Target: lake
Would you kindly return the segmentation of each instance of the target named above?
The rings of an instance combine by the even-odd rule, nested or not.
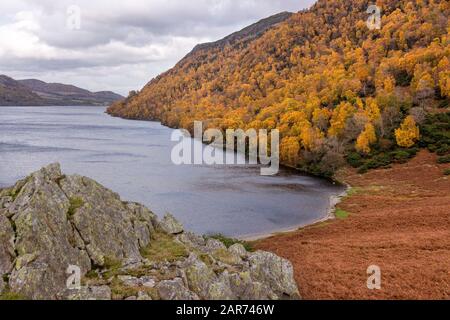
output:
[[[286,230],[293,227],[312,223],[326,216],[330,205],[330,196],[340,194],[345,189],[328,181],[284,169],[276,176],[260,176],[260,168],[253,166],[226,166],[186,165],[178,166],[172,163],[170,155],[175,142],[170,139],[173,130],[155,122],[133,121],[110,117],[104,113],[105,107],[0,107],[0,187],[10,186],[20,179],[50,163],[59,162],[65,174],[77,173],[92,178],[121,195],[123,200],[143,203],[160,216],[169,211],[184,224],[186,229],[202,234],[222,234],[235,237],[245,237]]]

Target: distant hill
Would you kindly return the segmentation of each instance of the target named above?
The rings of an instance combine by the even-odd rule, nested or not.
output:
[[[0,106],[39,106],[46,105],[59,106],[82,105],[92,106],[101,105],[108,105],[123,98],[122,96],[112,92],[107,91],[97,92],[93,92],[71,85],[55,83],[47,83],[36,79],[16,80],[4,75],[0,75]]]
[[[37,105],[35,106],[45,105],[45,100],[33,92],[28,88],[19,82],[13,79],[3,75],[0,75],[0,106],[16,105],[18,106]]]

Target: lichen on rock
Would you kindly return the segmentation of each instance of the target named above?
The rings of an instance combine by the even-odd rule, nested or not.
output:
[[[185,231],[182,225],[171,215],[166,215],[161,221],[148,209],[140,204],[122,201],[119,196],[91,179],[76,175],[69,176],[63,175],[58,164],[52,164],[34,173],[11,188],[0,191],[0,295],[5,292],[30,299],[132,299],[136,300],[167,299],[193,300],[258,299],[299,298],[291,263],[273,254],[261,252],[249,253],[239,243],[228,248],[218,240],[208,239]],[[68,266],[79,268],[80,288],[68,288]]]

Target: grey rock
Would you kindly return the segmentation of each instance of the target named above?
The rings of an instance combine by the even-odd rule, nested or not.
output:
[[[228,250],[231,253],[241,258],[246,258],[248,255],[248,253],[245,248],[242,244],[237,243],[229,247]]]
[[[162,281],[157,284],[156,288],[161,299],[164,300],[199,300],[199,297],[194,293],[189,290],[185,287],[182,278],[177,278],[173,280],[168,280]]]
[[[207,240],[206,245],[206,249],[210,251],[215,251],[221,249],[227,249],[225,245],[220,241],[216,239],[211,239],[211,238]]]
[[[4,215],[0,215],[0,278],[3,278],[3,275],[8,273],[12,270],[13,266],[13,261],[15,257],[14,248],[13,243],[14,245],[14,240],[15,236],[14,231],[10,222],[8,218]]]
[[[17,197],[8,210],[13,215],[12,219],[16,226],[16,237],[15,248],[18,253],[18,262],[11,274],[9,284],[12,291],[33,299],[54,299],[57,293],[66,286],[66,270],[70,264],[79,266],[83,274],[87,272],[92,265],[86,252],[72,246],[69,240],[72,233],[72,228],[67,216],[70,206],[70,202],[58,186],[57,179],[62,176],[58,165],[51,165],[33,174],[25,180],[20,182],[14,187],[17,191]]]
[[[236,273],[229,275],[229,280],[231,289],[238,298],[242,300],[277,300],[278,296],[266,285],[259,282],[253,280],[248,272],[243,272],[238,274]]]
[[[140,291],[139,293],[138,291],[138,295],[137,300],[142,301],[149,301],[153,299],[147,294],[142,291]]]
[[[150,288],[154,288],[156,283],[156,282],[153,278],[145,276],[146,277],[141,277],[139,280],[143,287]]]
[[[205,247],[206,243],[205,239],[201,236],[195,234],[191,232],[185,232],[183,233],[178,235],[177,238],[180,242],[186,245],[190,246],[194,248],[198,248]]]
[[[71,223],[79,233],[84,242],[89,244],[87,247],[88,251],[96,264],[101,266],[105,264],[105,259],[115,261],[122,261],[123,264],[129,264],[139,262],[141,258],[139,251],[139,239],[133,227],[133,221],[134,217],[130,214],[131,212],[127,207],[120,199],[118,195],[107,189],[91,179],[75,175],[66,177],[59,182],[62,190],[68,199],[78,199],[81,205],[76,211],[71,218]],[[150,237],[148,229],[146,238]]]
[[[183,226],[171,215],[166,215],[160,223],[152,212],[140,204],[122,202],[119,196],[91,179],[77,175],[67,176],[62,174],[59,165],[53,164],[34,173],[11,188],[0,190],[0,292],[4,291],[7,285],[12,292],[31,299],[111,299],[111,288],[104,284],[115,285],[116,277],[124,287],[141,289],[138,295],[126,298],[137,300],[151,300],[153,296],[153,287],[161,299],[176,300],[193,300],[270,299],[299,298],[298,290],[293,277],[293,268],[289,262],[273,254],[264,252],[248,253],[242,245],[236,244],[227,249],[223,243],[215,239],[206,240],[202,237],[183,230]],[[188,258],[181,257],[173,261],[151,261],[150,257],[144,259],[140,253],[152,243],[156,234],[161,232],[175,236],[166,239],[182,244],[190,254]],[[83,282],[84,286],[79,290],[66,289],[67,268],[72,265],[79,266],[82,277],[89,273]],[[119,271],[120,275],[107,275],[106,271]],[[4,280],[3,275],[8,275],[8,284]]]
[[[269,252],[258,251],[258,252],[251,254],[249,258],[250,266],[250,274],[253,280],[260,282],[268,286],[278,297],[286,297],[294,299],[299,299],[300,297],[296,283],[294,279],[294,272],[292,264],[289,261]]]
[[[134,277],[126,275],[122,275],[118,276],[118,279],[126,286],[132,287],[136,287],[140,286],[141,282],[140,281],[137,277]]]
[[[215,274],[215,272],[193,254],[192,253],[188,260],[190,264],[185,270],[186,278],[190,290],[197,294],[201,299],[210,300],[229,300],[234,298],[233,294],[229,286]]]
[[[169,234],[173,234],[174,235],[183,233],[184,229],[183,225],[179,222],[176,220],[174,216],[168,213],[164,216],[164,217],[162,221],[160,221],[159,225],[161,229],[165,232]]]
[[[142,287],[151,288],[155,287],[156,282],[155,281],[152,277],[146,276],[139,278],[127,275],[120,275],[117,277],[125,286],[134,287]]]
[[[2,294],[6,286],[6,284],[3,279],[3,277],[0,277],[0,295]]]
[[[69,294],[67,295],[66,299],[69,300],[111,300],[111,291],[109,287],[107,286],[96,286],[92,287],[83,287],[79,290],[71,290]]]

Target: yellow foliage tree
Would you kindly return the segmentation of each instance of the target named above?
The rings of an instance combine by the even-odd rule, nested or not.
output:
[[[357,139],[356,146],[357,151],[367,154],[368,154],[372,151],[371,150],[370,146],[377,141],[377,139],[374,126],[370,123],[367,123],[364,130]]]
[[[300,150],[300,144],[297,138],[293,137],[286,137],[282,139],[280,147],[280,153],[281,161],[289,165],[294,166],[298,163]]]
[[[366,107],[365,112],[367,116],[371,122],[375,123],[379,121],[381,117],[381,112],[379,107],[375,99],[371,98],[368,98],[366,102]]]
[[[408,116],[401,125],[401,127],[395,131],[396,141],[399,146],[408,148],[413,146],[420,137],[420,131],[413,117],[412,116]]]
[[[345,129],[347,120],[354,114],[355,110],[351,104],[347,102],[341,102],[333,111],[332,116],[330,121],[331,125],[328,131],[328,136],[340,136]]]

